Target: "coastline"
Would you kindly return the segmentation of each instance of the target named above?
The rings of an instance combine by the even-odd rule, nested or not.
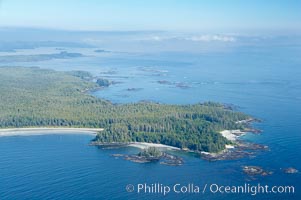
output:
[[[224,130],[220,132],[219,133],[224,137],[233,143],[225,145],[225,149],[220,152],[213,153],[209,152],[203,152],[205,151],[200,152],[202,157],[203,158],[210,161],[225,160],[229,160],[240,159],[240,158],[253,156],[259,151],[263,151],[268,150],[268,146],[254,143],[252,143],[245,141],[239,139],[239,137],[246,134],[247,133],[260,133],[261,131],[256,129],[252,129],[248,128],[250,129],[240,130]]]
[[[131,142],[133,143],[129,143],[128,146],[133,147],[135,147],[141,149],[145,149],[151,147],[162,148],[170,150],[183,150],[180,148],[171,146],[162,144],[154,143],[138,142]]]
[[[166,150],[175,150],[187,152],[187,151],[192,152],[196,152],[185,148],[181,148],[163,144],[158,143],[138,142],[118,142],[100,143],[96,141],[93,142],[91,142],[91,145],[102,146],[121,146],[134,147],[140,149],[146,149],[150,147],[154,147],[159,148]],[[229,144],[225,145],[225,149],[218,153],[212,153],[203,151],[198,153],[210,155],[222,154],[226,152],[231,149],[234,149],[240,145],[237,145],[241,142],[237,141],[238,137],[245,134],[246,132],[239,130],[224,130],[218,133],[222,134],[221,135],[230,141],[234,143],[235,144]]]
[[[228,152],[229,150],[234,149],[238,147],[237,140],[240,136],[245,134],[247,132],[244,132],[240,130],[236,129],[238,130],[224,130],[219,132],[223,137],[230,141],[236,143],[232,145],[228,144],[225,145],[225,149],[220,152],[215,153],[203,151],[200,152],[202,156],[203,155],[215,157],[219,155],[223,155],[223,154]]]
[[[231,141],[236,141],[238,138],[239,137],[245,134],[247,132],[244,132],[240,130],[224,130],[219,133],[222,134],[222,136]]]
[[[204,152],[205,151],[199,152],[202,158],[210,161],[223,160],[227,160],[238,159],[247,156],[253,155],[255,153],[248,150],[254,151],[259,150],[265,150],[269,147],[266,146],[255,144],[243,142],[237,139],[238,137],[246,133],[245,131],[237,130],[224,130],[219,133],[224,137],[234,143],[232,144],[226,145],[224,150],[220,152],[216,153]],[[44,127],[35,127],[30,128],[12,128],[0,129],[0,137],[11,136],[26,136],[49,135],[70,135],[83,134],[87,135],[96,136],[97,132],[104,130],[101,128],[78,128]],[[164,150],[189,151],[189,150],[183,149],[176,147],[171,146],[158,143],[137,142],[121,143],[103,143],[91,142],[90,145],[111,146],[123,146],[134,147],[140,149],[146,149],[150,147],[155,147]]]
[[[40,135],[59,134],[81,134],[96,135],[97,133],[98,132],[104,130],[101,128],[62,128],[56,127],[58,128],[46,127],[41,127],[37,128],[12,128],[0,129],[0,137],[9,136],[25,136]]]

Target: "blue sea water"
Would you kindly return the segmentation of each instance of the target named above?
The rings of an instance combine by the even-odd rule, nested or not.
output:
[[[146,100],[172,104],[187,104],[208,101],[213,101],[236,105],[238,110],[263,120],[253,125],[264,132],[259,135],[247,134],[243,139],[269,146],[270,150],[258,153],[255,157],[247,158],[231,161],[208,162],[200,159],[191,154],[181,154],[185,162],[183,166],[165,166],[157,163],[145,164],[134,163],[110,156],[116,153],[134,153],[139,151],[135,148],[103,149],[87,145],[93,137],[85,135],[57,135],[14,137],[0,137],[0,199],[153,199],[157,198],[174,199],[301,199],[301,174],[286,174],[282,172],[282,168],[293,167],[301,170],[301,162],[300,157],[301,145],[301,48],[298,44],[273,46],[265,45],[236,48],[221,52],[215,52],[189,53],[185,52],[147,53],[112,53],[94,54],[91,49],[79,50],[91,56],[73,59],[20,63],[5,63],[1,65],[14,65],[37,66],[59,70],[87,70],[96,75],[107,78],[118,83],[92,94],[110,100],[115,103],[125,103]],[[161,194],[148,194],[133,192],[127,192],[125,188],[128,184],[141,184],[163,184],[171,187],[177,183],[183,185],[194,184],[202,187],[206,184],[231,185],[237,186],[246,184],[255,185],[283,186],[288,185],[295,187],[295,194],[213,194],[208,191],[198,194],[187,193],[183,194],[170,193],[165,196]],[[258,177],[254,180],[242,173],[241,167],[245,165],[258,165],[274,172],[272,176]],[[169,84],[161,84],[157,81],[163,81]]]

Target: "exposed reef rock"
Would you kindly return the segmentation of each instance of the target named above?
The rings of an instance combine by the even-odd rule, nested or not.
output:
[[[263,176],[265,176],[273,174],[273,172],[265,170],[261,167],[257,166],[243,166],[242,169],[245,174],[252,176],[258,175]]]
[[[283,169],[283,172],[289,174],[293,174],[298,173],[298,170],[294,168],[291,167]]]

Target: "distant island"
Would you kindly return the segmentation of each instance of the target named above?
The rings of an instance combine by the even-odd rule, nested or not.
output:
[[[25,55],[10,55],[0,56],[0,62],[30,62],[43,61],[55,59],[67,59],[80,57],[84,57],[84,55],[80,53],[70,53],[66,51],[61,51],[60,53],[44,54]]]
[[[94,50],[95,53],[109,53],[110,51],[105,50],[101,49]]]
[[[219,152],[225,149],[226,145],[230,145],[234,143],[218,132],[225,130],[245,130],[248,126],[248,121],[251,117],[243,113],[235,111],[228,107],[218,103],[208,102],[189,105],[171,105],[149,102],[145,102],[125,104],[112,104],[111,102],[91,96],[89,91],[96,89],[101,85],[107,85],[107,80],[99,79],[98,83],[91,81],[93,77],[90,73],[81,71],[65,72],[61,72],[33,67],[0,67],[0,128],[41,127],[62,127],[85,128],[102,128],[105,130],[98,132],[92,143],[96,145],[118,143],[123,143],[144,142],[162,144],[186,150],[201,152]],[[236,123],[239,121],[247,123]]]

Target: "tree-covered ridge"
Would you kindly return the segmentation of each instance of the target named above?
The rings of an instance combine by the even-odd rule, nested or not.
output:
[[[29,62],[42,61],[56,59],[67,59],[81,57],[85,56],[80,53],[71,53],[64,51],[59,52],[61,53],[44,54],[28,55],[10,55],[0,56],[0,62]]]
[[[244,114],[227,109],[222,105],[215,103],[210,103],[187,105],[169,105],[153,103],[138,103],[115,105],[107,101],[99,99],[88,94],[87,91],[98,87],[98,85],[83,78],[89,75],[82,72],[60,72],[36,68],[8,67],[2,67],[0,70],[0,127],[58,126],[73,127],[100,127],[106,129],[97,135],[95,141],[102,143],[117,142],[131,142],[138,141],[160,143],[177,147],[195,150],[215,152],[222,150],[229,141],[222,137],[218,132],[224,129],[243,129],[243,124],[234,122],[250,117]]]

